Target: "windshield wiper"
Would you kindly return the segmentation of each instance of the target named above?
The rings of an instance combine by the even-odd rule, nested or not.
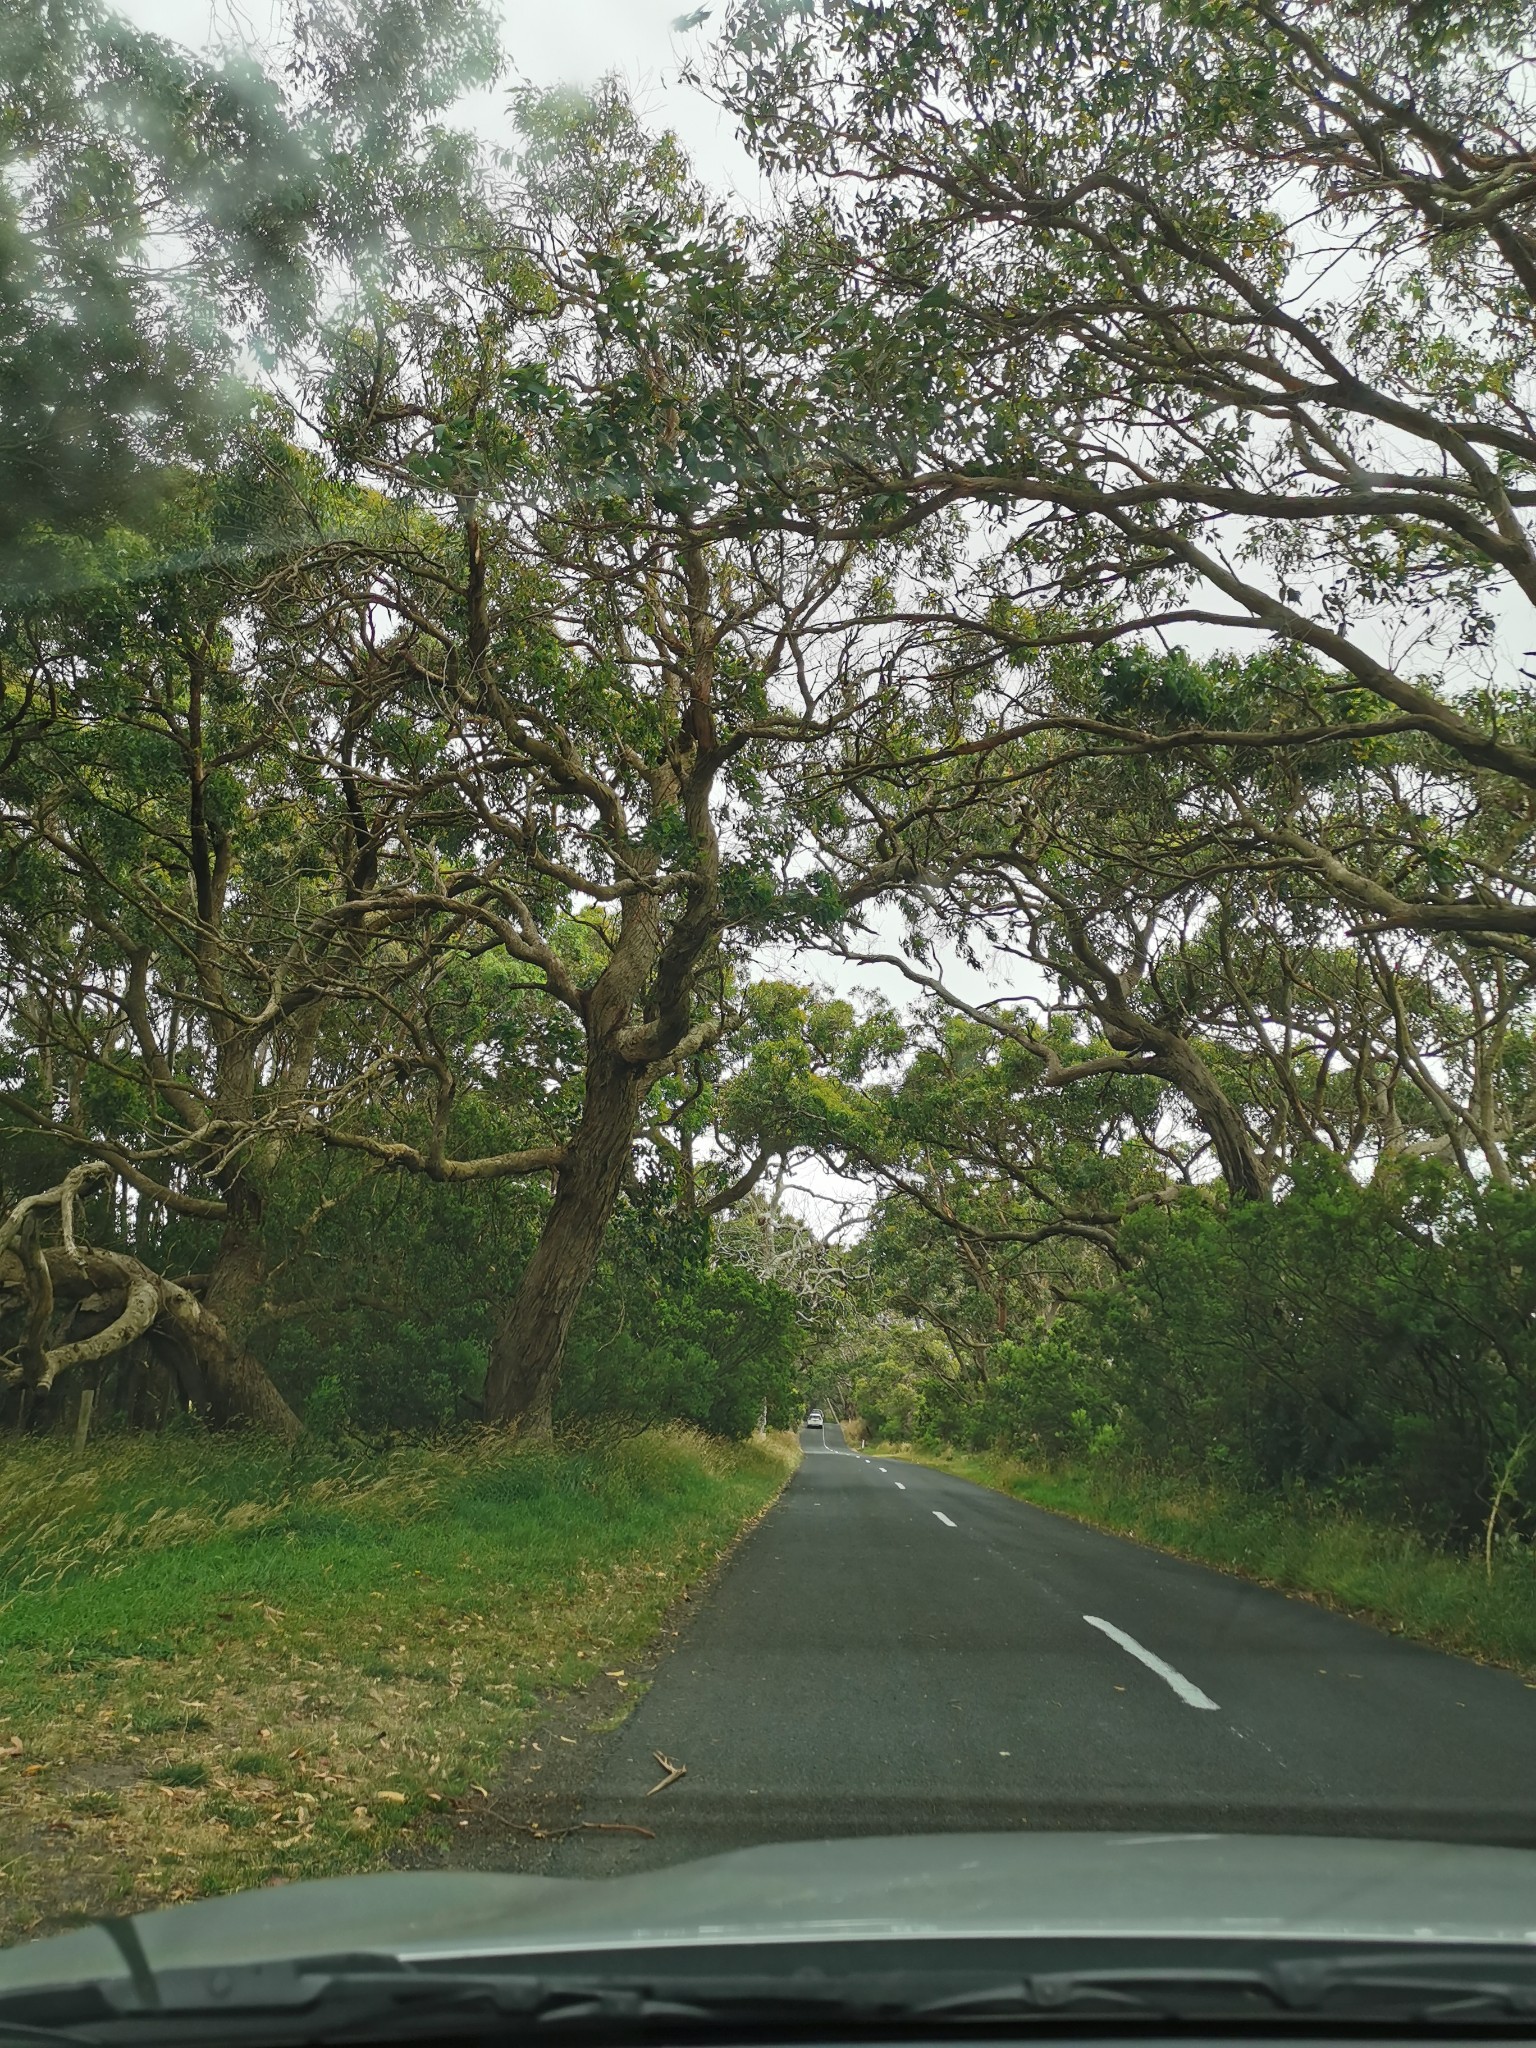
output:
[[[1527,2020],[1536,2015],[1536,1957],[1479,1950],[1447,1956],[1443,1951],[1419,1957],[1390,1954],[1311,1955],[1240,1968],[1147,1967],[1039,1973],[939,1997],[916,2007],[911,2016],[932,2021],[1097,2015],[1185,2022],[1211,2020],[1389,2022],[1397,2024],[1481,2024],[1493,2020]]]
[[[1139,2026],[1155,2024],[1476,2026],[1529,2022],[1536,2017],[1536,1956],[1523,1951],[1434,1951],[1419,1956],[1396,1953],[1311,1954],[1235,1968],[1218,1964],[1044,1971],[966,1982],[966,1969],[711,1971],[697,1959],[684,1971],[669,1958],[654,1969],[533,1974],[487,1962],[475,1968],[441,1967],[370,1954],[218,1969],[185,1969],[0,1997],[0,2048],[167,2048],[217,2039],[222,2048],[424,2039],[438,2035],[599,2034],[605,2039],[808,2027],[845,2038],[876,2029],[970,2032],[997,2023]]]
[[[782,1974],[704,1978],[661,1972],[653,1976],[540,1976],[509,1972],[492,1962],[473,1970],[405,1964],[383,1955],[295,1963],[159,1971],[150,1986],[121,1980],[0,1996],[0,2046],[134,2048],[137,2043],[199,2042],[215,2027],[220,2043],[302,2044],[510,2031],[600,2030],[607,2039],[631,2029],[707,2027],[718,2023],[833,2021],[910,2010],[908,1998],[890,1996],[884,1979],[870,1982],[870,1998],[850,1997],[835,1985],[787,1989]]]

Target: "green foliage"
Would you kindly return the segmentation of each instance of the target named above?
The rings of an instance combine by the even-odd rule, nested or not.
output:
[[[499,57],[488,11],[460,0],[410,0],[384,9],[313,0],[290,9],[288,61],[264,66],[249,52],[207,59],[130,25],[92,0],[17,0],[0,18],[0,410],[8,422],[0,510],[0,593],[72,584],[80,573],[69,538],[115,517],[142,515],[174,492],[177,462],[206,455],[242,398],[230,378],[242,340],[264,354],[307,333],[324,292],[397,274],[413,244],[465,214],[467,154],[437,117],[467,88],[493,76]]]
[[[915,1440],[1061,1460],[1091,1457],[1299,1499],[1314,1496],[1412,1525],[1432,1541],[1463,1546],[1483,1530],[1499,1475],[1513,1456],[1512,1487],[1501,1503],[1507,1529],[1530,1529],[1533,1519],[1519,1451],[1536,1421],[1536,1193],[1468,1185],[1439,1166],[1400,1166],[1361,1183],[1328,1154],[1308,1153],[1296,1161],[1290,1186],[1276,1203],[1223,1206],[1199,1191],[1134,1212],[1119,1235],[1123,1271],[1017,1332],[981,1343],[968,1373],[932,1344],[913,1346],[899,1373],[876,1353],[856,1366],[851,1399],[879,1429]]]
[[[802,1343],[793,1299],[784,1289],[734,1264],[709,1261],[706,1219],[672,1215],[661,1217],[642,1200],[622,1203],[608,1234],[601,1266],[585,1298],[571,1340],[556,1413],[569,1422],[612,1417],[640,1423],[669,1419],[688,1420],[721,1436],[749,1435],[764,1413],[775,1427],[790,1423],[799,1406],[792,1376]]]
[[[380,1177],[334,1155],[291,1159],[275,1183],[263,1223],[272,1273],[265,1316],[255,1331],[256,1351],[315,1439],[340,1445],[439,1430],[477,1416],[497,1311],[511,1293],[533,1248],[548,1199],[543,1191],[515,1181],[446,1188],[412,1176]],[[564,1426],[612,1418],[631,1426],[683,1420],[725,1437],[747,1436],[766,1408],[774,1425],[789,1423],[798,1409],[793,1373],[805,1340],[793,1297],[782,1288],[715,1254],[709,1218],[677,1209],[669,1182],[637,1183],[619,1206],[574,1331],[558,1412]]]
[[[496,1303],[514,1283],[532,1247],[543,1208],[537,1192],[517,1183],[488,1183],[468,1188],[443,1187],[412,1177],[380,1177],[333,1158],[291,1162],[280,1181],[263,1226],[274,1268],[267,1323],[256,1331],[257,1346],[274,1379],[313,1433],[325,1439],[382,1438],[400,1432],[433,1431],[477,1414]]]
[[[1493,1477],[1536,1418],[1536,1195],[1469,1186],[1435,1168],[1386,1173],[1362,1186],[1325,1155],[1298,1160],[1292,1190],[1277,1204],[1219,1212],[1198,1198],[1133,1219],[1123,1241],[1135,1262],[1122,1287],[1104,1292],[1087,1317],[1138,1445],[1162,1463],[1222,1461],[1269,1489],[1299,1482],[1413,1521],[1433,1536],[1465,1539],[1487,1516]]]

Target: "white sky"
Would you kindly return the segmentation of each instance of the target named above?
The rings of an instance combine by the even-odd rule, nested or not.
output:
[[[545,0],[543,5],[515,5],[502,0],[505,51],[516,74],[535,85],[590,85],[615,72],[629,85],[638,110],[653,124],[674,129],[704,180],[751,203],[759,182],[729,123],[698,95],[677,84],[682,59],[699,51],[701,31],[674,35],[670,23],[692,9],[689,0]],[[191,47],[202,49],[238,42],[259,46],[272,39],[285,13],[281,0],[112,0],[115,10],[139,26]],[[504,94],[498,91],[473,110],[472,125],[494,134]]]

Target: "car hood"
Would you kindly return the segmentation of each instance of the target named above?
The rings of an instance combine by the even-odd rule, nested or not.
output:
[[[1220,1835],[998,1833],[778,1843],[618,1878],[578,1880],[467,1872],[390,1873],[271,1887],[140,1915],[131,1924],[152,1970],[273,1962],[364,1950],[442,1959],[691,1945],[971,1937],[1141,1937],[1536,1944],[1536,1851],[1394,1840]],[[96,1924],[0,1953],[0,1991],[128,1975],[122,1943]]]

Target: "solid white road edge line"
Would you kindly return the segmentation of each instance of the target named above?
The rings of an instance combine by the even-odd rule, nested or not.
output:
[[[1220,1711],[1219,1705],[1173,1667],[1114,1625],[1096,1616],[1083,1615],[1085,1622],[1103,1633],[1161,1678],[1188,1705],[1199,1710]]]
[[[949,1517],[939,1510],[934,1510],[933,1512],[936,1518],[947,1527],[954,1528],[957,1526]]]

